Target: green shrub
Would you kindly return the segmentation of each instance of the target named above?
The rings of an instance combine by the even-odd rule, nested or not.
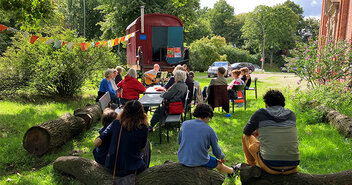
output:
[[[256,56],[250,54],[249,51],[231,46],[232,45],[228,45],[221,47],[219,50],[219,54],[222,55],[227,55],[227,61],[231,62],[229,63],[246,62],[255,63],[256,61]]]
[[[85,51],[81,51],[79,46],[72,49],[65,47],[57,49],[51,45],[47,45],[38,41],[33,44],[29,44],[29,39],[18,32],[13,39],[13,45],[8,47],[2,58],[0,58],[0,81],[7,81],[0,86],[0,92],[14,92],[20,89],[33,90],[36,94],[51,95],[72,96],[80,91],[85,81],[92,75],[94,71],[109,68],[115,67],[117,59],[115,54],[111,52],[109,48],[90,48]],[[85,40],[81,38],[76,38],[73,31],[65,30],[62,33],[54,36],[55,39],[65,40],[79,43]]]

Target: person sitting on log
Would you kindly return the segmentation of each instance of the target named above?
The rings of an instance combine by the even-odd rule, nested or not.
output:
[[[101,97],[107,92],[111,93],[110,94],[111,99],[114,103],[118,103],[118,100],[116,92],[112,87],[110,81],[113,77],[113,74],[114,70],[112,69],[107,69],[105,73],[105,78],[102,79],[100,83],[98,94],[97,99],[96,97],[96,102],[98,102]]]
[[[120,100],[122,105],[124,105],[127,101],[132,100],[138,100],[139,98],[139,94],[145,93],[146,89],[141,82],[138,81],[137,77],[137,73],[135,69],[134,68],[130,68],[127,74],[123,80],[119,82],[118,87],[122,88],[121,98]]]
[[[197,166],[201,166],[206,167],[211,169],[216,168],[219,172],[228,174],[231,178],[236,170],[237,171],[239,170],[234,167],[229,167],[224,164],[225,156],[218,144],[218,140],[217,136],[215,132],[208,124],[209,120],[213,117],[213,110],[211,106],[205,103],[201,103],[196,106],[193,115],[196,119],[183,122],[178,136],[178,142],[180,146],[178,152],[178,158],[179,162],[186,166],[193,167]],[[208,151],[211,146],[212,152],[216,157],[216,158],[208,154]]]
[[[150,156],[150,152],[149,143],[147,140],[148,134],[148,121],[147,116],[144,111],[142,104],[136,100],[131,100],[126,103],[122,112],[119,114],[117,119],[112,122],[103,132],[102,134],[95,139],[94,143],[97,147],[105,143],[110,142],[109,150],[105,160],[105,167],[112,173],[118,172],[113,175],[120,176],[124,176],[135,173],[137,174],[140,173],[149,167]],[[115,162],[116,156],[117,154],[116,169],[115,166]]]
[[[110,142],[104,142],[99,146],[94,148],[93,150],[93,154],[95,161],[102,165],[105,165],[105,160],[106,156],[108,153]],[[100,136],[112,121],[113,122],[117,117],[117,113],[114,110],[110,108],[106,108],[103,112],[101,122],[103,126],[99,131]]]
[[[285,107],[285,99],[282,93],[277,90],[268,90],[263,98],[267,108],[257,110],[251,117],[243,130],[242,145],[247,165],[257,165],[266,172],[272,174],[289,174],[297,172],[297,167],[300,162],[298,146],[298,137],[296,125],[296,117],[295,113]]]

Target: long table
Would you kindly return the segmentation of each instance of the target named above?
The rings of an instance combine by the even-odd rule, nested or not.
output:
[[[156,106],[160,108],[161,105],[163,101],[163,99],[160,94],[161,93],[155,94],[155,93],[153,94],[145,94],[138,100],[143,106],[154,107]],[[161,143],[161,125],[163,118],[163,114],[161,114],[159,121],[159,133],[160,145]]]

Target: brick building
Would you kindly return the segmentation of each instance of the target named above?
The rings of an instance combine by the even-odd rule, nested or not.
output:
[[[320,28],[319,37],[324,36],[325,36],[332,40],[345,39],[352,39],[352,0],[322,0],[322,6],[321,21]]]

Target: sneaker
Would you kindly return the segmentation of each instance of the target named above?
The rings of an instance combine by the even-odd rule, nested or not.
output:
[[[241,163],[237,164],[235,166],[231,166],[231,168],[232,168],[234,172],[232,174],[228,174],[229,179],[230,178],[233,178],[237,176],[239,176],[239,170],[241,166]]]

